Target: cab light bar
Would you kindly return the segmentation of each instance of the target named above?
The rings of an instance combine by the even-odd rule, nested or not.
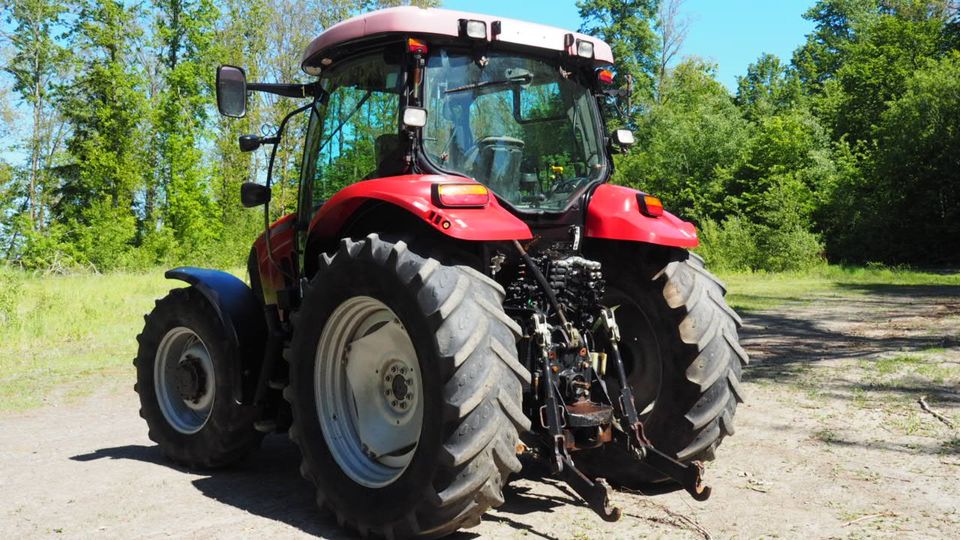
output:
[[[637,199],[639,204],[640,212],[649,217],[659,217],[663,215],[664,211],[662,201],[657,197],[638,192]]]
[[[440,207],[451,208],[480,208],[488,205],[490,198],[489,191],[484,185],[471,183],[473,184],[434,184],[432,187],[432,198],[435,205]]]

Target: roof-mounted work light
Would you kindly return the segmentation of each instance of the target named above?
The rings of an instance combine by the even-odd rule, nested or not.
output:
[[[487,26],[485,21],[479,20],[460,19],[459,23],[460,27],[460,35],[463,37],[467,37],[472,39],[483,40],[487,40]]]
[[[592,59],[594,56],[594,45],[592,42],[584,40],[576,40],[576,55],[583,58]]]

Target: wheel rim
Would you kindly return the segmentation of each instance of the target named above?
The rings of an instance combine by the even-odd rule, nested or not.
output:
[[[182,434],[192,434],[200,431],[209,419],[214,404],[216,383],[212,359],[207,347],[196,333],[186,327],[176,327],[167,332],[162,339],[158,348],[154,368],[154,386],[160,410],[171,427]]]
[[[421,373],[416,353],[408,333],[394,312],[380,301],[370,297],[359,296],[348,299],[335,309],[322,331],[317,350],[314,378],[315,401],[323,435],[330,452],[345,474],[361,485],[372,488],[389,485],[402,475],[414,457],[422,429],[423,415],[423,394]]]

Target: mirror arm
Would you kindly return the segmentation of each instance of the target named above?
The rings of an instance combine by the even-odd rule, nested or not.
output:
[[[289,119],[295,115],[301,113],[314,106],[313,101],[288,113],[282,120],[274,137],[270,138],[275,140],[272,145],[268,166],[266,181],[266,187],[269,189],[272,183],[272,175],[275,158],[283,132]],[[274,259],[271,242],[270,217],[270,205],[265,203],[264,208],[264,245],[268,260],[283,276],[287,277],[290,281],[294,281],[295,277],[291,275]],[[307,86],[305,85],[290,85],[293,86]]]
[[[269,93],[285,97],[300,98],[314,97],[316,91],[317,83],[301,84],[260,83],[247,83],[247,90]]]

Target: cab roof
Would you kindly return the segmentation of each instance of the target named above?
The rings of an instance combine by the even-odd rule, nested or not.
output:
[[[313,40],[304,51],[301,63],[301,68],[320,66],[328,51],[346,43],[378,35],[407,34],[418,36],[434,35],[455,38],[461,36],[461,20],[479,20],[486,22],[488,42],[502,42],[524,46],[575,54],[576,41],[587,41],[594,44],[593,62],[598,66],[613,64],[613,55],[610,46],[597,38],[558,28],[506,18],[444,9],[405,6],[375,11],[354,17],[330,27]],[[499,33],[494,33],[495,23],[499,23]]]

